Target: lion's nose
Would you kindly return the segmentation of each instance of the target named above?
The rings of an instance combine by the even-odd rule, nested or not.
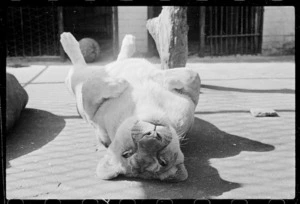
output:
[[[162,141],[162,138],[160,134],[156,132],[155,128],[154,130],[149,131],[143,134],[143,138],[145,135],[147,138],[151,138],[156,139],[160,141]]]
[[[150,131],[144,134],[142,138],[140,139],[138,143],[140,148],[145,152],[152,153],[154,153],[160,150],[166,146],[164,142],[161,140],[163,140],[161,136],[155,131],[153,130],[154,131]]]
[[[149,131],[143,134],[143,138],[144,136],[149,137],[153,137],[153,136],[155,133],[155,131]]]

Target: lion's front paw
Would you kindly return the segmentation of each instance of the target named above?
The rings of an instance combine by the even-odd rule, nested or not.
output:
[[[125,37],[123,39],[121,49],[117,60],[127,59],[128,58],[132,57],[132,56],[135,52],[136,51],[135,36],[131,35],[125,35]]]

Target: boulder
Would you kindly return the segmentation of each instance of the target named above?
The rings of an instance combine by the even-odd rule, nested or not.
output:
[[[9,131],[13,126],[16,122],[20,116],[22,111],[25,107],[28,101],[28,95],[24,88],[22,87],[18,81],[15,76],[9,73],[6,73],[6,130]]]

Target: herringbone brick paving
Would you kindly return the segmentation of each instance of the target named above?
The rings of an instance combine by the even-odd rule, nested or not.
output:
[[[276,199],[293,198],[295,194],[295,95],[293,91],[295,82],[294,63],[252,63],[246,64],[232,63],[218,64],[190,63],[189,66],[200,73],[203,86],[198,106],[196,110],[194,127],[182,146],[186,158],[185,162],[190,176],[187,181],[180,183],[168,183],[135,179],[129,179],[121,177],[111,181],[99,180],[94,173],[98,159],[103,155],[105,148],[96,151],[94,131],[78,116],[75,106],[75,102],[63,83],[69,65],[53,66],[37,66],[29,68],[13,69],[8,68],[8,72],[14,73],[29,94],[29,102],[19,122],[13,131],[7,137],[6,187],[8,199],[18,198],[23,199],[74,199],[171,198],[227,198],[234,199],[263,198]],[[255,118],[250,114],[249,108],[272,108],[276,110],[280,117]]]

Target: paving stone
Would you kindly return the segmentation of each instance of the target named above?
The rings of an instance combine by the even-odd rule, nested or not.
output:
[[[95,151],[95,140],[94,131],[78,116],[74,100],[63,84],[64,77],[67,72],[68,66],[51,66],[38,75],[45,67],[13,69],[13,73],[18,79],[23,84],[37,76],[31,83],[26,85],[25,89],[30,97],[27,108],[48,112],[55,115],[54,120],[60,119],[62,128],[55,131],[50,131],[58,127],[45,126],[38,136],[31,139],[35,146],[22,144],[24,149],[16,148],[8,143],[6,177],[7,198],[32,199],[118,199],[126,198],[130,199],[161,198],[188,198],[205,199],[209,198],[224,199],[261,199],[265,198],[282,199],[294,198],[295,194],[295,94],[291,92],[286,93],[284,89],[292,89],[295,82],[294,64],[288,63],[189,63],[193,69],[199,72],[203,84],[211,85],[202,88],[198,105],[196,109],[194,132],[189,135],[193,138],[187,138],[184,145],[186,158],[185,162],[189,173],[189,178],[185,182],[173,184],[156,181],[149,181],[137,179],[127,179],[123,177],[109,181],[104,181],[97,178],[95,172],[97,162],[104,152],[105,148],[98,152]],[[265,117],[257,118],[248,113],[252,107],[270,108],[276,111],[281,117]],[[260,81],[257,86],[252,86],[258,79],[266,81],[265,85]],[[31,132],[23,128],[19,135]],[[44,117],[45,123],[54,121]],[[44,142],[38,142],[37,138],[43,138]]]

